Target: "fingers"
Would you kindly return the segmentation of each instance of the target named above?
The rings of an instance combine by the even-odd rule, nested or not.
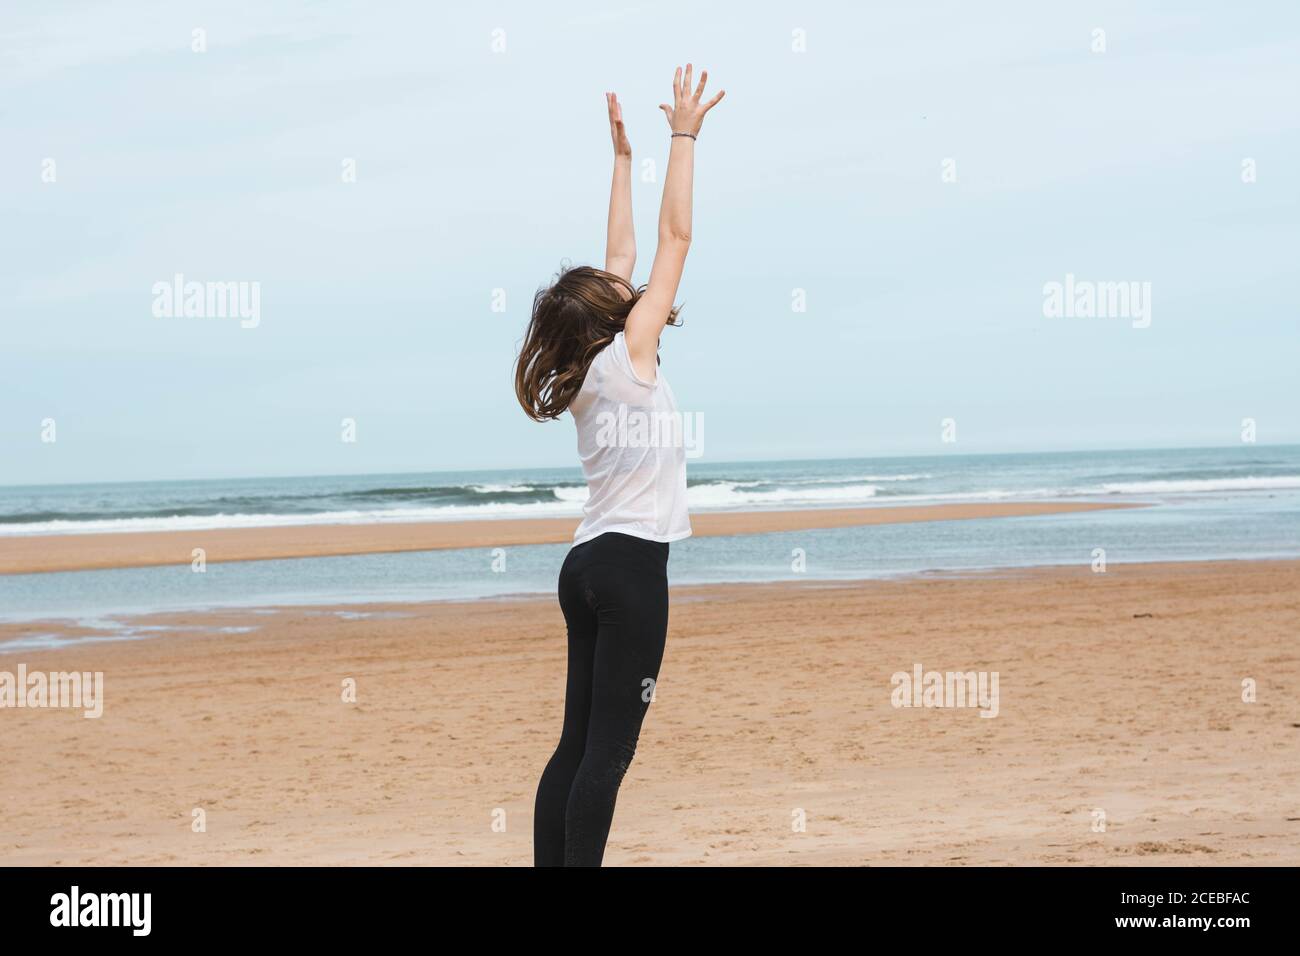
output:
[[[623,120],[621,106],[615,93],[607,92],[606,97],[610,124],[615,133],[620,134],[623,132]]]
[[[696,103],[700,102],[706,88],[708,77],[707,70],[702,70],[699,79],[698,85],[692,94],[691,88],[693,72],[693,64],[687,63],[684,71],[680,66],[676,70],[674,76],[674,91],[675,103],[680,106],[684,102],[692,100]],[[724,90],[718,94],[702,108],[706,111],[718,103],[725,94]]]
[[[725,95],[725,90],[722,90],[703,106],[703,112],[706,113],[713,108],[716,104],[722,100]]]

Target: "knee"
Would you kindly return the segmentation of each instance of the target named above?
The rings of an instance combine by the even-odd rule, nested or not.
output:
[[[621,780],[630,766],[636,753],[637,741],[633,739],[621,738],[597,738],[588,741],[587,758],[598,765],[607,773]]]
[[[584,736],[577,732],[564,731],[561,735],[554,752],[554,759],[560,762],[576,765],[584,756],[587,748]]]

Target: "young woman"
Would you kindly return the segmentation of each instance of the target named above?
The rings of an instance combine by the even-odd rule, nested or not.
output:
[[[615,155],[605,268],[577,267],[562,272],[552,286],[538,293],[516,368],[516,394],[527,415],[541,422],[570,411],[577,427],[578,450],[589,491],[583,518],[559,577],[558,595],[567,626],[568,668],[563,724],[559,744],[540,778],[533,821],[536,866],[600,866],[620,784],[631,761],[663,656],[668,618],[667,562],[670,542],[689,536],[684,450],[679,442],[627,438],[631,431],[610,426],[637,411],[652,421],[677,414],[673,393],[658,369],[658,340],[666,324],[676,324],[675,300],[691,238],[691,205],[694,149],[704,116],[725,94],[703,101],[707,72],[692,92],[692,66],[675,71],[673,105],[661,104],[671,129],[671,144],[659,219],[658,246],[647,286],[631,285],[635,254],[631,199],[631,152],[616,95],[606,94]]]

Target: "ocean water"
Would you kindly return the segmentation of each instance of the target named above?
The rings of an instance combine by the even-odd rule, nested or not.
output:
[[[688,497],[691,510],[751,510],[966,501],[1171,495],[1300,490],[1300,446],[1242,446],[1218,449],[1066,453],[720,463],[689,461]],[[0,540],[6,535],[200,529],[204,528],[569,516],[579,516],[587,494],[579,469],[556,469],[47,486],[0,486]]]
[[[948,571],[1091,563],[1098,548],[1109,563],[1300,557],[1300,446],[1242,446],[1233,448],[718,464],[690,463],[692,511],[868,506],[946,501],[1098,500],[1142,502],[1150,507],[1060,515],[875,526],[684,540],[671,545],[670,579],[676,584],[824,579],[863,579]],[[12,535],[317,523],[346,523],[579,514],[584,491],[577,469],[94,485],[0,489],[0,552]],[[552,592],[567,545],[505,547],[503,556],[481,549],[212,564],[200,575],[185,566],[0,576],[0,620],[74,619],[103,632],[105,639],[145,636],[121,617],[162,610],[483,598]]]

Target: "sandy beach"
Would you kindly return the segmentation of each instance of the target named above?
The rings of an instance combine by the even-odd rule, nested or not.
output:
[[[814,583],[675,589],[667,655],[638,753],[622,791],[606,858],[607,865],[906,864],[1299,864],[1300,860],[1300,561],[1263,561],[1063,568],[830,585]],[[7,762],[0,794],[0,860],[12,864],[531,864],[531,799],[560,727],[565,655],[561,617],[553,600],[525,600],[175,615],[154,622],[255,628],[247,633],[178,633],[132,642],[82,644],[56,651],[5,651],[3,641],[39,630],[39,625],[0,625],[0,669],[104,671],[106,702],[99,720],[68,710],[1,710]],[[924,669],[999,672],[1000,705],[992,720],[972,709],[891,707],[891,674]],[[1241,700],[1246,677],[1257,682],[1257,701]],[[347,679],[356,681],[356,703],[340,699]],[[206,814],[206,833],[191,829],[195,808]]]
[[[418,867],[531,867],[540,862],[628,867],[876,867],[840,924],[883,923],[916,946],[932,925],[947,940],[1125,934],[1248,941],[1290,897],[1272,886],[1300,864],[1300,444],[1296,248],[1300,4],[892,4],[791,5],[334,3],[100,4],[28,1],[3,6],[5,274],[0,304],[0,868],[24,868],[0,899],[0,938],[199,940],[379,936],[427,929],[432,912]],[[281,867],[332,869],[306,881]]]
[[[570,542],[579,520],[570,518],[516,520],[427,521],[415,523],[307,525],[134,533],[97,533],[31,536],[0,536],[0,574],[190,564],[195,548],[202,548],[209,563],[358,554],[394,553],[465,548],[484,548]],[[825,528],[1062,514],[1141,506],[1126,502],[1047,502],[1025,501],[857,508],[714,512],[692,515],[692,531],[698,537],[821,529]]]

